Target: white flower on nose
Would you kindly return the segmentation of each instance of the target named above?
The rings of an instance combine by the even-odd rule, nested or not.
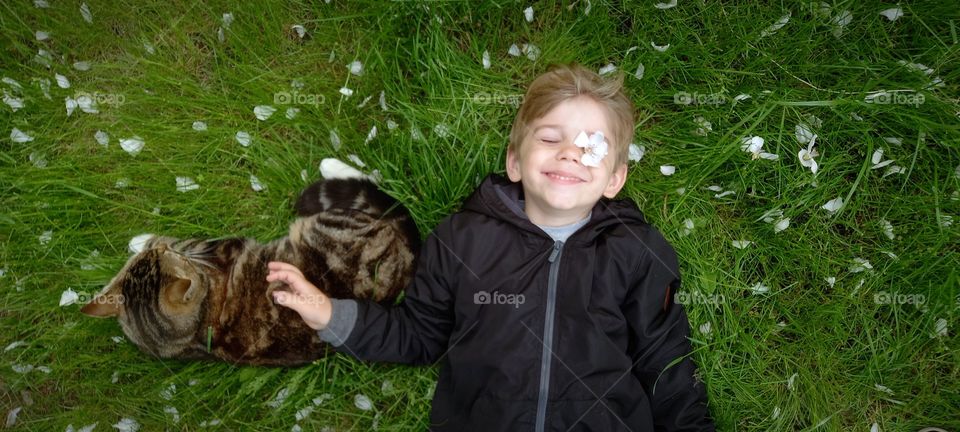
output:
[[[585,131],[581,131],[575,139],[574,143],[577,147],[584,148],[584,154],[581,159],[581,163],[586,166],[594,167],[598,167],[601,160],[608,154],[608,143],[605,141],[603,133],[598,131],[588,136]]]

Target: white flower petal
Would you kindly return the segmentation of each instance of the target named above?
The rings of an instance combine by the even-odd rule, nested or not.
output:
[[[123,139],[120,140],[120,145],[122,149],[130,154],[130,155],[135,156],[141,151],[145,144],[144,140],[138,136],[134,136],[129,138]]]
[[[373,140],[377,135],[377,128],[375,124],[368,133],[364,143],[366,144]]]
[[[871,163],[875,165],[879,163],[882,159],[883,154],[884,152],[882,148],[878,148],[880,149],[875,150],[871,158]]]
[[[336,131],[337,130],[330,130],[329,138],[334,151],[338,151],[340,149],[341,145],[341,141],[339,136]]]
[[[750,245],[751,244],[753,244],[753,242],[748,240],[735,240],[731,242],[732,246],[738,249],[744,249]]]
[[[133,254],[137,254],[141,252],[145,249],[147,242],[155,236],[152,234],[141,234],[131,238],[128,244],[128,251]]]
[[[276,409],[283,405],[286,400],[290,395],[291,391],[289,387],[285,387],[278,392],[274,399],[267,403],[267,405],[275,409]]]
[[[354,92],[353,90],[346,87],[342,87],[339,91],[343,96],[348,97],[352,96]]]
[[[23,407],[19,407],[12,408],[7,414],[5,424],[5,429],[12,429],[15,425],[19,414]]]
[[[838,210],[842,207],[844,203],[842,197],[838,197],[829,201],[820,208],[822,208],[832,213],[836,212]]]
[[[140,429],[140,424],[135,420],[131,418],[122,418],[119,422],[111,426],[119,430],[117,432],[136,432]]]
[[[521,54],[519,47],[516,44],[512,44],[509,48],[508,50],[508,54],[515,57],[519,57]]]
[[[363,67],[362,62],[358,60],[355,60],[347,65],[347,67],[350,73],[356,76],[362,76],[363,72]]]
[[[485,70],[490,68],[491,66],[491,62],[489,52],[485,50],[482,55],[482,65]]]
[[[645,66],[641,63],[640,63],[637,68],[634,74],[634,76],[638,79],[642,79],[644,75],[645,71]]]
[[[55,74],[55,78],[58,86],[61,88],[65,89],[70,88],[71,85],[69,80],[64,76],[59,74]]]
[[[39,30],[35,32],[35,37],[37,41],[43,41],[47,40],[51,37],[50,36],[49,32],[43,31],[39,31]]]
[[[645,147],[642,145],[639,146],[635,144],[631,143],[629,147],[628,154],[628,160],[636,162],[641,161],[645,153]]]
[[[254,113],[257,119],[261,121],[267,120],[276,110],[274,107],[266,105],[259,105],[254,107]]]
[[[699,326],[699,329],[702,334],[706,335],[710,334],[712,329],[710,328],[712,327],[710,322],[707,322]]]
[[[881,223],[885,236],[889,238],[887,239],[893,240],[895,239],[895,235],[893,231],[893,227],[891,223],[885,219],[881,219]]]
[[[884,141],[890,144],[897,145],[902,145],[902,139],[897,137],[883,137]]]
[[[34,138],[30,136],[26,133],[19,130],[18,128],[14,127],[11,131],[10,137],[13,142],[18,143],[22,143],[29,142],[34,140]]]
[[[354,398],[354,405],[359,409],[364,411],[368,411],[373,409],[373,404],[370,398],[365,395],[357,393]]]
[[[11,109],[15,112],[20,109],[24,108],[24,104],[22,99],[14,97],[8,94],[6,90],[4,90],[4,97],[3,99],[4,103],[11,107]]]
[[[650,44],[653,49],[659,52],[664,52],[668,49],[669,49],[670,45],[669,43],[665,45],[658,45],[651,41]]]
[[[235,139],[240,145],[244,147],[248,147],[251,143],[252,137],[248,132],[244,131],[238,131],[235,135]]]
[[[660,172],[665,176],[669,176],[673,175],[676,171],[676,167],[675,166],[667,165],[661,165],[660,168]]]
[[[59,303],[61,307],[70,305],[76,303],[79,299],[79,295],[70,288],[62,292]]]
[[[83,18],[87,23],[91,23],[93,22],[92,15],[88,5],[86,3],[82,3],[80,7],[80,11]]]
[[[874,269],[870,262],[864,259],[860,258],[853,258],[854,264],[851,265],[848,270],[852,273],[857,273]]]
[[[891,22],[896,20],[903,16],[903,12],[899,5],[898,7],[887,9],[878,13],[886,18]]]
[[[831,288],[833,287],[836,281],[836,278],[832,276],[830,277],[825,278],[825,280]]]
[[[206,123],[202,121],[194,121],[192,125],[192,129],[196,131],[201,131],[199,132],[205,131],[209,128],[208,127]]]
[[[379,98],[378,103],[382,111],[387,111],[388,107],[386,103],[385,95],[385,91],[381,91],[379,95]]]
[[[286,118],[291,120],[295,118],[299,113],[301,109],[294,107],[288,107],[285,113]]]
[[[192,178],[188,177],[176,177],[176,187],[177,191],[182,192],[186,192],[198,189],[200,187]]]
[[[438,137],[443,138],[450,136],[451,132],[449,126],[443,123],[438,123],[433,129],[434,132]]]
[[[257,176],[251,174],[249,178],[250,183],[253,190],[253,191],[258,192],[262,191],[267,188],[266,187],[260,180]]]
[[[617,69],[615,65],[612,63],[608,63],[608,64],[604,66],[599,69],[598,74],[602,76],[613,72]]]
[[[935,329],[934,334],[938,337],[946,337],[948,334],[948,327],[946,319],[940,317],[935,323]]]
[[[789,227],[790,219],[791,218],[784,218],[777,221],[774,226],[774,233],[778,233],[784,230]]]
[[[765,29],[761,33],[761,37],[766,37],[775,33],[789,22],[792,14],[791,12],[787,12],[786,14],[782,16],[774,23]]]
[[[760,294],[764,293],[769,292],[769,287],[762,283],[763,282],[759,282],[750,287],[750,289],[756,294]]]
[[[805,145],[809,143],[813,139],[814,133],[810,130],[809,126],[803,123],[801,123],[796,125],[795,130],[795,137],[798,142]]]
[[[234,16],[231,12],[227,12],[222,14],[222,24],[224,28],[229,28],[234,20]]]
[[[532,6],[528,7],[523,11],[525,19],[528,22],[533,22],[534,16],[534,11]]]
[[[70,117],[75,110],[77,108],[78,104],[76,100],[68,96],[66,97],[65,98],[65,105],[66,113],[67,117]]]
[[[366,164],[355,154],[350,154],[346,157],[356,165],[361,168],[366,167]]]
[[[304,26],[299,24],[295,24],[291,26],[291,29],[298,35],[299,39],[303,39],[304,38],[306,34],[306,30]]]
[[[671,0],[667,3],[658,3],[654,5],[657,9],[666,10],[674,7],[677,6],[677,0]]]
[[[533,44],[523,44],[521,49],[523,53],[525,53],[528,59],[532,61],[536,61],[539,56],[541,52],[538,46]]]

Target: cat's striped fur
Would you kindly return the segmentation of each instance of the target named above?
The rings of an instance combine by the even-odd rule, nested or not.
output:
[[[143,351],[165,358],[194,359],[219,359],[238,364],[291,366],[307,363],[326,354],[330,350],[293,310],[273,304],[271,291],[285,288],[281,283],[266,283],[268,261],[284,261],[299,267],[307,279],[332,298],[365,298],[391,303],[411,280],[419,237],[416,227],[405,208],[366,179],[336,179],[317,182],[304,190],[296,204],[298,218],[292,223],[287,237],[263,244],[249,238],[231,238],[216,240],[181,240],[159,236],[149,237],[144,246],[82,311],[91,316],[117,317],[127,337]]]

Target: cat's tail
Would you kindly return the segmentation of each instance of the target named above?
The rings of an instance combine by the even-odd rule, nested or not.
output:
[[[305,189],[301,194],[295,206],[298,216],[305,217],[332,210],[361,211],[377,218],[397,218],[411,220],[410,214],[407,209],[396,200],[378,188],[372,177],[367,175],[337,159],[327,158],[320,163],[320,171],[325,179],[314,183]]]

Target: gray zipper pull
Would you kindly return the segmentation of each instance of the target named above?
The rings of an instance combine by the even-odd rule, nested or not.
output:
[[[556,260],[561,248],[563,244],[563,242],[562,242],[557,241],[554,245],[550,255],[548,258],[548,262],[552,263]]]

